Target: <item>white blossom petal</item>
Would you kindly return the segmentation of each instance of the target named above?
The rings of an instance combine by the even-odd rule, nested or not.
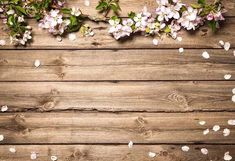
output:
[[[235,51],[234,49],[233,54],[235,57]]]
[[[203,58],[208,59],[210,58],[210,56],[208,52],[204,51],[202,54],[202,56]]]
[[[157,39],[153,39],[153,44],[157,46],[159,42],[158,41]]]
[[[84,5],[88,7],[89,5],[90,7],[90,0],[85,0],[84,3]]]
[[[183,53],[184,52],[184,48],[179,48],[179,53]]]
[[[8,106],[6,105],[5,105],[1,107],[1,112],[6,112],[8,110]]]
[[[157,154],[153,152],[149,152],[148,154],[150,158],[154,158],[156,155]]]
[[[206,148],[202,148],[201,151],[202,154],[207,155],[208,154],[208,150]]]
[[[56,161],[58,159],[57,156],[51,156],[51,160],[54,161]]]
[[[235,120],[228,120],[228,125],[233,125],[234,127],[235,124]]]
[[[207,129],[203,131],[203,135],[207,135],[209,133],[209,129]]]
[[[225,80],[229,80],[232,76],[231,74],[225,74],[224,77]]]
[[[229,42],[225,42],[224,47],[224,48],[227,52],[229,50],[231,45],[230,44]]]
[[[213,131],[217,132],[218,131],[220,130],[220,126],[218,125],[214,125],[213,127]]]
[[[187,152],[191,149],[187,146],[183,146],[181,149],[183,150],[181,151]]]
[[[235,88],[233,88],[232,91],[233,94],[235,94]]]
[[[223,134],[225,137],[230,135],[230,130],[227,128],[223,130]]]
[[[180,43],[182,41],[182,37],[177,37],[177,39]]]
[[[230,156],[229,152],[226,152],[224,155],[224,159],[225,161],[229,161],[232,160],[232,156]]]
[[[128,147],[131,148],[133,147],[133,142],[131,140],[128,144]]]
[[[224,46],[224,41],[220,40],[219,43],[221,46]]]
[[[36,68],[40,66],[41,64],[40,60],[36,59],[38,60],[35,60],[34,65]]]
[[[6,41],[4,40],[0,40],[0,46],[5,46],[6,45]]]
[[[62,37],[61,36],[57,36],[56,38],[58,42],[61,42],[62,41]]]
[[[4,136],[2,135],[0,135],[0,142],[4,140]]]
[[[35,152],[31,152],[30,158],[32,159],[30,160],[36,160],[37,158],[37,153]]]
[[[235,102],[235,95],[232,96],[232,101]]]
[[[72,41],[76,40],[76,35],[73,33],[71,33],[67,36],[69,36],[69,40]]]
[[[205,125],[206,123],[206,121],[199,121],[200,126],[201,125]]]
[[[14,147],[10,147],[9,150],[11,153],[16,153],[16,148]]]

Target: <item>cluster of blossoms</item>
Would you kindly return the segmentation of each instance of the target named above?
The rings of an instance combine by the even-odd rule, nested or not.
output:
[[[69,24],[70,24],[70,20],[68,19],[63,20],[63,15],[58,13],[60,13],[60,11],[58,10],[51,10],[50,12],[45,14],[44,18],[41,21],[40,19],[39,27],[43,29],[48,29],[48,31],[54,35],[62,35],[66,29],[67,29]]]
[[[197,4],[192,4],[189,6],[183,3],[178,0],[157,0],[158,7],[156,8],[156,12],[153,14],[149,13],[146,8],[142,12],[137,14],[133,12],[129,14],[129,19],[123,20],[115,16],[111,18],[109,22],[111,26],[109,32],[113,35],[115,39],[119,39],[123,37],[129,36],[134,33],[138,32],[142,32],[146,35],[154,35],[152,34],[161,35],[163,32],[169,35],[176,40],[178,31],[183,28],[187,30],[195,30],[202,25],[206,23],[214,30],[219,27],[219,21],[224,20],[223,13],[225,12],[222,7],[222,5],[218,2],[211,4],[205,4],[205,1],[201,1]]]
[[[7,18],[4,18],[2,22],[8,26],[10,30],[12,30],[10,37],[10,43],[16,45],[24,45],[29,41],[32,39],[31,32],[31,26],[28,26],[25,21],[24,16],[23,14],[17,15],[19,14],[16,14],[17,11],[13,9],[8,9],[7,7],[5,11],[3,8],[0,8],[0,13],[5,13]]]

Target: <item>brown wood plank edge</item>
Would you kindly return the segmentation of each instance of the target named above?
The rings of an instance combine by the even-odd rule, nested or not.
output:
[[[186,153],[181,151],[181,146],[173,145],[134,145],[131,149],[127,147],[127,145],[112,146],[98,145],[43,145],[32,145],[26,146],[16,145],[18,146],[13,145],[11,146],[0,146],[0,159],[4,161],[25,161],[30,159],[30,154],[35,151],[38,154],[37,161],[41,161],[50,160],[50,157],[53,155],[57,156],[59,161],[73,161],[77,160],[86,161],[109,161],[113,160],[118,161],[149,161],[151,158],[148,155],[149,152],[153,152],[157,153],[157,157],[151,159],[152,160],[177,161],[181,160],[188,161],[194,161],[198,160],[203,161],[214,160],[212,161],[222,160],[225,152],[229,151],[231,156],[235,155],[235,145],[196,145],[190,146],[190,151]],[[202,155],[200,151],[201,148],[207,148],[210,153],[207,155]],[[10,153],[8,149],[12,147],[15,147],[17,151],[16,153]]]
[[[145,144],[149,143],[154,144],[193,144],[201,143],[205,144],[209,143],[218,144],[235,144],[235,126],[228,125],[227,121],[234,118],[235,114],[234,112],[214,113],[189,113],[186,115],[183,113],[110,113],[95,112],[57,113],[30,113],[25,113],[13,114],[5,113],[1,114],[0,121],[0,131],[5,137],[1,144],[81,144],[110,144],[127,143],[131,140],[135,143],[140,143]],[[215,124],[215,123],[221,126],[221,130],[217,132],[212,131],[207,135],[203,135],[203,131],[208,128],[212,128]],[[231,132],[227,137],[223,136],[223,128],[229,128]],[[200,119],[206,121],[206,125],[203,126],[199,124]]]
[[[118,146],[107,146],[99,145],[101,146],[93,145],[65,145],[67,146],[59,145],[53,145],[47,146],[37,145],[23,146],[17,145],[18,146],[14,146],[0,146],[0,159],[6,161],[22,161],[29,160],[31,152],[36,151],[38,155],[37,161],[41,161],[50,160],[50,157],[53,155],[57,156],[59,161],[72,161],[79,160],[83,161],[87,160],[94,161],[109,161],[113,160],[118,161],[134,161],[148,161],[151,159],[148,155],[149,152],[154,152],[158,154],[156,158],[152,158],[152,160],[177,161],[181,160],[188,161],[194,161],[198,160],[203,161],[213,160],[214,161],[219,160],[223,160],[224,153],[228,151],[230,152],[230,155],[235,156],[235,145],[212,145],[214,146],[206,145],[204,146],[200,145],[196,145],[190,146],[190,151],[186,153],[181,151],[181,146],[173,145],[142,145],[144,146],[135,145],[131,149],[124,145]],[[201,148],[206,148],[210,151],[208,155],[202,155],[200,151]],[[17,149],[17,153],[10,153],[8,149],[14,147]]]
[[[156,82],[120,82],[116,83],[106,82],[0,82],[0,105],[8,105],[9,108],[8,112],[39,111],[43,112],[50,111],[63,111],[67,110],[84,111],[109,111],[113,112],[126,111],[164,112],[180,112],[231,111],[235,110],[234,102],[232,102],[232,91],[235,86],[235,81],[173,81]]]
[[[202,53],[205,49],[190,50],[192,49],[185,50],[184,54],[179,54],[178,50],[173,49],[169,50],[147,49],[149,50],[119,50],[115,51],[111,50],[74,50],[29,50],[25,51],[21,50],[1,50],[0,55],[0,81],[71,81],[126,81],[144,81],[179,80],[209,80],[213,81],[218,80],[224,81],[224,75],[227,74],[235,75],[235,58],[231,49],[228,53],[222,49],[214,50],[206,50],[210,55],[210,59],[207,60],[202,57]],[[34,60],[40,60],[40,65],[37,69],[34,65]],[[235,80],[234,76],[229,80]]]
[[[102,23],[98,23],[88,22],[93,28],[95,33],[96,33],[94,37],[82,37],[78,32],[76,41],[71,41],[67,38],[64,38],[62,42],[58,42],[55,37],[52,36],[45,31],[38,28],[38,25],[34,21],[30,20],[30,25],[33,27],[34,39],[32,43],[26,47],[15,47],[10,44],[9,35],[5,32],[0,29],[1,38],[7,40],[7,44],[0,49],[136,49],[144,49],[148,48],[157,49],[167,49],[172,48],[177,49],[181,47],[186,48],[222,48],[219,44],[219,40],[227,41],[231,43],[231,48],[234,48],[235,36],[235,18],[227,18],[221,28],[217,33],[213,33],[209,28],[205,26],[194,32],[189,32],[182,30],[179,34],[179,36],[183,37],[183,41],[179,42],[169,37],[163,37],[158,46],[154,46],[152,42],[153,37],[148,37],[137,35],[122,41],[116,41],[112,36],[108,34],[108,24]]]

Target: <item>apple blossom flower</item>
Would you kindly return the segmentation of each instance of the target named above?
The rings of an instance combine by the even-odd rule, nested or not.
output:
[[[77,17],[81,15],[81,13],[80,9],[73,7],[71,13],[73,15]]]
[[[40,21],[39,26],[40,28],[44,29],[48,29],[48,31],[54,35],[62,35],[68,27],[69,23],[70,25],[70,21],[71,20],[67,19],[64,20],[62,15],[59,12],[59,10],[51,10],[50,12],[45,14],[44,18]]]
[[[7,11],[7,15],[12,15],[16,12],[12,9]]]
[[[18,18],[18,22],[24,22],[24,17],[23,16],[19,16]]]
[[[187,30],[191,30],[191,29],[195,30],[198,25],[202,23],[202,18],[199,16],[198,15],[199,11],[196,9],[191,8],[193,7],[188,7],[187,10],[182,13],[182,17],[178,20],[178,23],[180,23],[182,27],[186,28]]]

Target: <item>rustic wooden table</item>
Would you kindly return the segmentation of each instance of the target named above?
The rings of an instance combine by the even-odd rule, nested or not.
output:
[[[35,21],[29,22],[34,28],[34,42],[26,48],[16,47],[9,45],[0,48],[0,105],[7,105],[10,109],[5,113],[0,113],[0,134],[4,134],[5,138],[0,144],[0,161],[29,161],[31,152],[36,152],[38,156],[37,161],[49,161],[51,155],[56,155],[59,161],[145,161],[149,160],[166,161],[222,161],[225,152],[229,151],[231,156],[235,157],[235,127],[227,124],[228,119],[235,119],[235,103],[231,101],[232,91],[235,86],[235,57],[233,53],[235,45],[235,0],[224,0],[225,7],[227,8],[226,21],[219,32],[213,34],[207,27],[203,27],[195,33],[179,32],[184,41],[179,42],[167,37],[161,40],[157,47],[152,44],[152,38],[140,36],[134,37],[129,41],[117,42],[107,33],[108,25],[104,23],[92,24],[96,35],[92,37],[82,37],[77,34],[78,38],[72,42],[66,39],[59,43],[54,37],[49,36],[46,31],[39,30]],[[153,0],[121,0],[122,12],[121,16],[126,15],[128,10],[140,11],[145,4],[150,9],[154,9]],[[75,6],[80,6],[85,13],[96,15],[94,8],[98,0],[93,0],[90,7],[85,7],[83,1],[71,0],[68,5]],[[232,49],[227,52],[219,46],[219,40],[230,41]],[[217,124],[221,126],[220,132],[212,132],[207,135],[203,135],[203,130],[210,128]],[[203,59],[201,54],[204,50],[210,53],[210,60]],[[230,136],[224,137],[222,132],[224,128],[230,128],[231,132]],[[182,145],[189,145],[190,151],[186,153],[181,150]],[[202,155],[200,149],[206,147],[209,151],[209,155]],[[34,68],[34,62],[37,58],[42,63],[38,68]],[[159,153],[158,157],[152,158],[148,157],[149,152]],[[224,75],[230,73],[233,77],[228,81],[224,81]],[[1,38],[9,39],[7,33],[0,30]],[[17,152],[13,154],[9,152],[9,147],[16,147]],[[134,146],[130,149],[127,145],[129,141],[134,141]],[[182,46],[185,50],[184,54],[179,54],[178,50]],[[201,120],[206,121],[206,125],[202,126],[197,123]],[[184,0],[189,4],[193,0]]]

